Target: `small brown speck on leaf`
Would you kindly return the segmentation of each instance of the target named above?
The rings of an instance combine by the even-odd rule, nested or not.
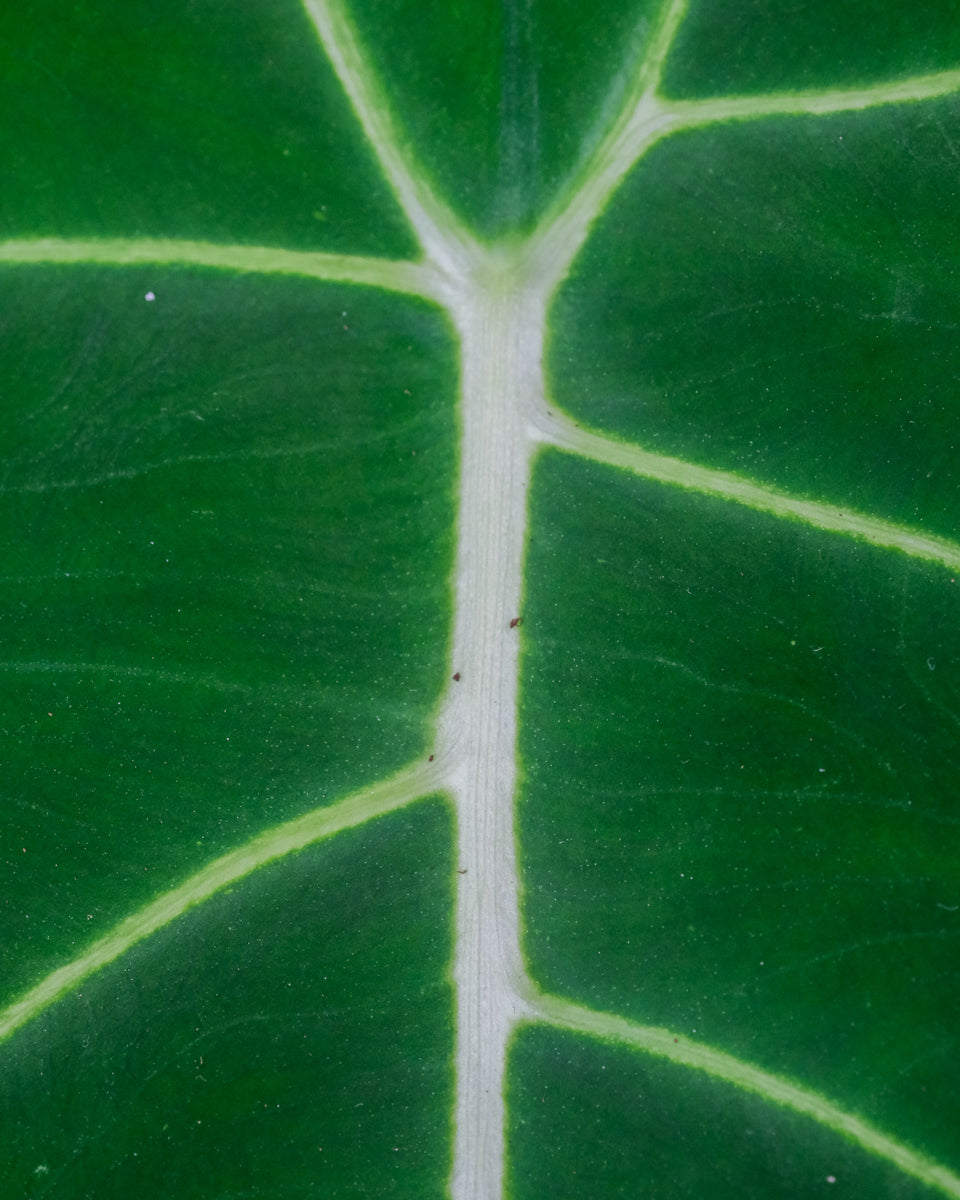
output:
[[[429,757],[428,761],[432,762],[433,760],[434,762],[434,756],[432,753]]]
[[[510,628],[512,629],[520,625],[521,621],[521,617],[516,617],[510,620]]]
[[[453,676],[453,680],[458,682],[461,680],[461,676],[459,672],[455,672]]]

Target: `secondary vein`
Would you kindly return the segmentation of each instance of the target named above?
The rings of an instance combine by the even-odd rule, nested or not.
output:
[[[564,414],[552,410],[537,415],[537,435],[544,444],[628,471],[639,476],[710,495],[783,518],[792,518],[824,530],[858,538],[880,547],[899,550],[914,557],[940,563],[952,569],[960,569],[960,545],[837,505],[802,499],[755,483],[738,475],[713,469],[645,450],[634,444],[619,441],[580,427]]]
[[[0,264],[97,264],[127,266],[142,264],[206,267],[248,273],[298,275],[327,281],[360,284],[417,296],[437,302],[445,293],[435,270],[429,265],[407,261],[305,251],[295,251],[274,247],[221,244],[173,239],[75,239],[40,238],[0,241]]]
[[[731,96],[692,101],[666,101],[679,129],[721,121],[755,119],[775,115],[823,115],[847,111],[855,111],[891,104],[917,102],[945,96],[960,91],[960,70],[950,70],[888,81],[867,87],[808,90],[747,96]]]
[[[367,59],[347,14],[338,0],[301,0],[362,127],[367,140],[428,258],[443,270],[459,276],[476,243],[450,209],[438,198],[422,170],[416,167],[406,140],[400,136],[387,97]]]
[[[131,947],[183,915],[186,910],[269,863],[344,830],[397,810],[437,790],[440,780],[439,772],[430,764],[416,763],[392,776],[360,790],[331,805],[322,807],[261,833],[246,844],[210,862],[204,868],[129,917],[89,947],[82,955],[50,974],[0,1013],[0,1042],[96,972],[126,953]]]
[[[870,1153],[889,1162],[905,1173],[957,1200],[960,1196],[960,1178],[948,1169],[899,1142],[857,1115],[842,1109],[820,1094],[712,1047],[661,1028],[647,1026],[582,1006],[552,995],[530,996],[530,1004],[540,1021],[604,1040],[623,1043],[633,1048],[713,1076],[775,1104],[802,1114],[857,1143]]]

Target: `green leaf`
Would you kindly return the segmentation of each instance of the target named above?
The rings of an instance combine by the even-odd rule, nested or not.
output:
[[[594,10],[567,0],[343,6],[339,0],[26,3],[0,15],[4,192],[0,204],[0,538],[3,907],[0,911],[0,1179],[18,1196],[500,1197],[960,1197],[960,1115],[955,1097],[960,886],[957,881],[958,622],[956,120],[960,95],[958,6],[638,0]]]

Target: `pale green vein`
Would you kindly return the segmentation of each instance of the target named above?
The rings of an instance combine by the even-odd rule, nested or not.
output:
[[[666,0],[642,58],[635,64],[619,110],[600,142],[580,166],[548,210],[530,238],[528,253],[536,275],[544,282],[548,294],[564,276],[595,220],[643,150],[670,130],[672,118],[656,95],[663,67],[686,11],[687,0]]]
[[[686,461],[650,452],[579,427],[568,418],[556,412],[537,417],[536,434],[545,444],[658,481],[714,496],[783,518],[795,519],[824,530],[860,539],[881,547],[899,550],[914,557],[940,563],[953,569],[960,569],[960,546],[953,542],[857,512],[849,508],[796,498],[775,489],[761,486],[734,474],[692,464]]]
[[[129,917],[89,947],[81,956],[55,971],[0,1013],[0,1042],[83,981],[128,951],[131,947],[184,914],[190,908],[269,863],[300,850],[320,840],[397,810],[440,788],[440,769],[431,764],[415,764],[330,806],[319,808],[260,834],[242,846],[210,862],[205,868]]]
[[[839,88],[687,101],[667,99],[658,92],[662,71],[686,12],[686,0],[666,0],[642,61],[637,64],[619,110],[594,152],[582,163],[530,237],[529,258],[537,278],[545,282],[548,294],[562,280],[596,220],[633,166],[660,140],[678,131],[717,122],[776,116],[823,115],[933,99],[960,92],[960,69],[915,76],[857,88]]]
[[[213,454],[186,454],[143,464],[135,468],[121,467],[95,474],[70,478],[57,478],[40,481],[33,480],[11,485],[0,484],[0,495],[30,493],[41,494],[52,491],[94,488],[120,480],[137,479],[154,472],[189,468],[195,464],[211,464],[319,457],[330,450],[329,441],[317,441],[305,445],[246,448]]]
[[[0,242],[0,263],[50,264],[161,265],[183,265],[252,273],[296,275],[334,282],[354,283],[417,296],[436,302],[441,298],[441,287],[435,271],[427,265],[412,262],[303,251],[294,251],[260,246],[228,245],[169,239],[113,239],[93,240],[44,238],[40,239],[19,239]]]
[[[856,1143],[870,1153],[889,1162],[905,1173],[953,1198],[960,1198],[960,1178],[947,1169],[892,1138],[863,1119],[842,1109],[821,1095],[713,1048],[660,1028],[646,1027],[616,1016],[598,1012],[557,997],[542,994],[529,1000],[540,1020],[548,1024],[601,1039],[624,1043],[650,1054],[706,1073],[778,1105],[802,1114]]]
[[[393,115],[388,96],[367,60],[345,8],[336,0],[301,0],[305,9],[399,204],[413,227],[424,251],[433,262],[456,275],[462,269],[475,242],[451,211],[436,195],[422,170],[417,167],[410,150],[409,139],[402,136]]]
[[[687,10],[689,0],[666,0],[650,38],[647,51],[640,66],[633,90],[633,102],[634,106],[644,95],[655,93],[659,87],[665,62]],[[629,112],[629,106],[624,111]]]
[[[822,115],[934,99],[960,91],[960,68],[941,72],[895,80],[861,88],[816,90],[749,96],[740,96],[692,101],[661,101],[676,121],[675,128],[687,128],[720,121],[751,119],[777,115]]]

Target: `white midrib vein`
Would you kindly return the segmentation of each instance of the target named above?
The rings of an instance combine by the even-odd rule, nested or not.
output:
[[[438,715],[433,762],[413,764],[395,776],[272,830],[222,858],[133,916],[0,1014],[0,1039],[140,940],[218,890],[272,860],[442,790],[454,799],[459,858],[454,967],[456,1003],[456,1088],[451,1200],[500,1200],[504,1169],[504,1084],[509,1038],[520,1021],[539,1021],[624,1043],[706,1072],[819,1120],[950,1196],[960,1198],[960,1179],[816,1094],[695,1042],[540,993],[525,972],[520,939],[520,888],[514,836],[519,630],[527,488],[535,455],[544,443],[654,478],[960,567],[960,547],[879,521],[794,498],[725,473],[692,466],[581,429],[547,403],[541,367],[547,305],[600,212],[628,171],[654,142],[673,131],[711,122],[783,114],[832,112],[942,95],[960,88],[960,71],[857,90],[669,104],[657,95],[661,69],[684,13],[684,0],[667,0],[620,117],[529,239],[510,253],[480,245],[457,221],[405,155],[391,112],[339,0],[302,0],[382,169],[423,248],[423,263],[396,263],[353,257],[167,241],[25,241],[0,244],[0,262],[179,262],[246,271],[286,272],[377,286],[429,298],[447,309],[461,344],[461,451],[452,676]]]
[[[524,397],[539,394],[543,310],[538,299],[498,285],[495,277],[470,286],[455,312],[462,346],[462,446],[453,653],[454,679],[438,720],[437,749],[456,806],[459,863],[454,974],[457,1014],[456,1097],[451,1195],[457,1200],[499,1197],[504,1150],[503,1090],[507,1045],[514,1023],[527,1012],[525,975],[520,948],[519,890],[513,826],[516,762],[519,625],[527,485],[534,446],[525,427]]]

